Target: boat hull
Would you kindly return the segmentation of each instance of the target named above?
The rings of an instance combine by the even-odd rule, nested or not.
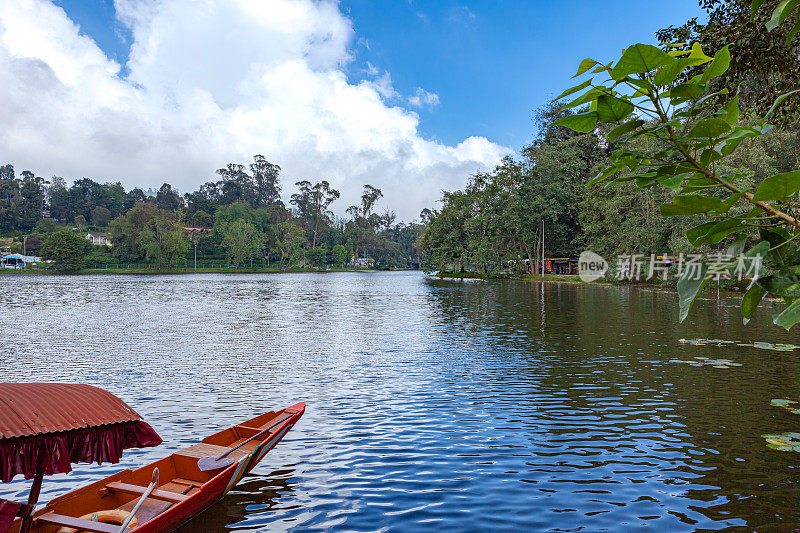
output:
[[[140,523],[133,529],[127,529],[128,533],[164,533],[172,531],[196,517],[235,487],[282,439],[304,414],[305,404],[299,403],[282,410],[267,412],[247,421],[215,433],[197,444],[135,470],[124,470],[56,498],[34,514],[32,533],[57,533],[60,528],[81,517],[99,511],[117,509],[130,512],[144,493],[157,467],[160,480],[156,491],[144,501],[136,516]],[[235,462],[223,469],[207,472],[200,470],[197,463],[202,457],[219,455],[228,451]],[[15,533],[19,531],[21,521],[17,520],[9,531]]]
[[[174,505],[168,510],[151,520],[131,531],[137,533],[158,533],[171,531],[194,518],[223,497],[241,481],[285,435],[302,415],[302,410],[296,420],[287,423],[285,428],[275,433],[274,437],[262,445],[259,450],[239,459],[210,481],[203,485],[202,489],[195,495],[181,503]]]

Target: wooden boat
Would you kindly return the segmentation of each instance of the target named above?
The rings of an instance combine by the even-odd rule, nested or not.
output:
[[[171,531],[190,520],[226,494],[275,446],[303,415],[306,404],[299,403],[285,409],[267,412],[205,438],[202,442],[176,452],[164,458],[134,470],[127,469],[57,497],[28,517],[17,518],[8,531],[14,533],[27,529],[37,533],[75,533],[79,531],[103,533],[151,533]],[[229,465],[205,471],[198,463],[202,459],[207,463],[209,457],[217,457],[227,455],[234,460]],[[121,528],[125,520],[129,520],[127,527]],[[38,489],[34,481],[35,492],[38,499]]]

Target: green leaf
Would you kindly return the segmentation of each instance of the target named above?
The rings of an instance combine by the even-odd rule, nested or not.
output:
[[[763,134],[760,128],[749,126],[736,126],[733,131],[724,138],[715,148],[719,152],[724,156],[730,155],[745,139],[757,137]]]
[[[734,126],[738,122],[740,114],[739,101],[738,95],[735,95],[722,109],[722,113],[720,113],[720,117],[727,122],[730,126]]]
[[[788,16],[800,5],[800,0],[783,0],[775,8],[770,19],[766,24],[767,31],[772,31],[785,21]]]
[[[753,197],[754,201],[772,201],[784,200],[800,190],[800,171],[795,171],[773,175],[763,180]]]
[[[714,60],[703,52],[701,45],[696,41],[692,46],[690,55],[688,57],[696,60],[699,64],[703,64]]]
[[[686,231],[686,236],[692,246],[699,246],[704,244],[708,244],[712,245],[716,244],[731,234],[745,230],[747,228],[742,225],[741,220],[735,219],[728,219],[730,220],[708,222],[694,227]]]
[[[786,298],[800,298],[800,277],[795,268],[784,268],[775,273],[758,279],[757,284],[770,293]]]
[[[724,215],[743,197],[743,193],[732,193],[727,199],[723,201],[721,206],[718,208],[713,210],[714,213],[720,215]]]
[[[694,125],[688,134],[689,137],[694,138],[704,138],[711,139],[720,137],[731,130],[731,126],[723,119],[715,117],[700,120]]]
[[[795,24],[792,28],[787,35],[786,39],[786,43],[789,44],[800,31],[800,17],[797,17],[796,23]]]
[[[598,118],[600,122],[609,123],[619,123],[634,111],[634,106],[629,102],[621,98],[607,95],[597,97],[597,108]]]
[[[663,51],[655,46],[643,44],[635,44],[625,50],[621,58],[613,68],[611,72],[611,76],[616,82],[631,74],[644,74],[675,61],[676,60]]]
[[[691,307],[700,292],[706,284],[709,278],[708,273],[708,265],[704,263],[700,263],[697,269],[685,269],[678,281],[677,285],[677,289],[679,296],[679,319],[681,323],[686,318]]]
[[[607,94],[607,89],[603,88],[593,87],[582,95],[564,105],[561,109],[566,109],[571,108],[578,107],[590,102],[594,102],[598,96],[602,95]]]
[[[729,69],[731,58],[728,44],[716,53],[713,60],[704,72],[701,79],[701,83],[706,83],[712,79],[718,77]]]
[[[591,72],[595,74],[600,73],[606,71],[610,71],[611,67],[614,63],[612,62],[606,65],[602,65],[602,64],[599,65]]]
[[[759,231],[761,238],[769,243],[770,248],[768,254],[771,264],[781,267],[788,265],[792,265],[797,263],[794,256],[795,248],[791,242],[792,236],[783,227],[775,227],[771,229],[767,229],[762,227]]]
[[[759,265],[758,271],[756,272],[756,276],[761,276],[764,270],[763,263],[764,258],[766,258],[770,250],[770,243],[766,241],[760,241],[743,255],[748,258],[753,258],[760,257],[761,261]]]
[[[579,76],[586,72],[593,67],[599,63],[594,60],[588,58],[582,60],[580,64],[577,72],[572,78],[578,77]]]
[[[697,64],[697,60],[689,57],[677,59],[675,61],[660,68],[653,79],[653,84],[660,86],[666,86],[672,84],[680,74],[682,72],[688,67]]]
[[[600,172],[593,178],[589,180],[587,184],[587,189],[595,184],[607,179],[624,168],[624,166],[614,165],[609,165]]]
[[[598,120],[598,114],[595,110],[587,113],[577,114],[563,117],[554,122],[555,125],[563,126],[577,132],[583,133],[587,133],[592,131],[596,128]]]
[[[682,174],[662,176],[657,179],[657,182],[663,186],[671,189],[676,190],[680,188],[682,184],[684,179],[688,177],[688,173],[682,173]]]
[[[745,322],[745,324],[751,319],[756,309],[762,300],[766,292],[763,288],[756,284],[753,284],[746,292],[742,299],[741,308],[741,312]]]
[[[580,91],[591,85],[593,78],[591,78],[576,86],[570,88],[561,93],[558,97],[552,100],[557,101],[565,97]]]
[[[614,141],[621,136],[635,130],[639,127],[645,123],[645,121],[641,119],[635,119],[626,122],[617,126],[610,131],[607,136],[610,141]]]
[[[700,173],[694,173],[689,176],[679,192],[681,195],[718,187],[718,183],[717,182],[706,177]]]
[[[691,100],[699,98],[703,92],[703,87],[698,83],[694,81],[688,81],[680,84],[670,90],[669,95],[673,98],[681,98]]]
[[[669,216],[688,215],[706,213],[712,210],[720,208],[724,203],[717,198],[697,195],[680,195],[674,197],[672,203],[662,204],[660,209],[662,216],[669,217]]]
[[[785,93],[777,97],[775,101],[769,110],[759,122],[760,125],[764,125],[767,119],[782,102],[790,96],[800,91],[800,89],[795,89],[795,90]]]
[[[780,313],[773,317],[773,323],[788,330],[794,325],[800,321],[800,300],[796,300]]]

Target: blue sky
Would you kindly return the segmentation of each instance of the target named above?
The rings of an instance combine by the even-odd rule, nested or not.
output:
[[[625,45],[634,42],[653,42],[655,30],[704,14],[695,0],[647,1],[622,0],[601,2],[584,0],[544,1],[540,0],[460,2],[455,0],[341,0],[340,9],[353,23],[356,37],[351,49],[355,59],[345,69],[352,82],[367,77],[368,65],[390,74],[396,90],[403,95],[413,95],[418,86],[439,96],[439,105],[423,107],[417,111],[421,116],[420,131],[425,137],[449,144],[456,143],[471,135],[483,136],[494,142],[517,149],[533,136],[532,111],[566,87],[578,63],[583,57],[613,59]],[[124,65],[131,38],[125,27],[116,21],[113,0],[61,0],[55,2],[113,59]]]
[[[364,183],[383,189],[385,202],[404,220],[413,220],[423,207],[434,207],[442,192],[463,188],[476,172],[488,171],[509,151],[518,150],[534,138],[533,112],[568,86],[580,60],[588,56],[607,61],[616,59],[623,47],[636,42],[653,42],[655,30],[703,15],[695,0],[548,1],[366,0],[212,0],[38,0],[13,0],[0,9],[0,97],[6,128],[0,129],[0,150],[6,161],[40,175],[122,182],[127,187],[157,188],[166,181],[185,193],[216,177],[215,171],[230,162],[248,163],[256,153],[281,166],[286,201],[298,180],[326,180],[342,194],[334,210],[358,203]],[[137,52],[129,59],[132,42]]]

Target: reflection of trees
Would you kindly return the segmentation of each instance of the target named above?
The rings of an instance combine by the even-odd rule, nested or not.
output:
[[[294,483],[288,481],[296,475],[294,470],[290,469],[272,471],[265,475],[248,475],[223,498],[194,519],[176,531],[176,533],[214,533],[228,530],[236,526],[247,527],[247,520],[257,519],[261,514],[265,515],[274,509],[280,499],[290,497],[294,494]]]
[[[509,403],[521,421],[518,427],[509,427],[500,440],[525,438],[530,442],[527,476],[543,486],[554,474],[560,483],[553,490],[572,494],[577,511],[582,513],[580,491],[589,483],[603,494],[595,499],[604,504],[636,507],[637,498],[651,498],[660,505],[652,514],[704,528],[735,524],[752,528],[796,526],[800,521],[798,476],[799,454],[768,450],[760,434],[800,430],[800,417],[769,405],[770,398],[800,398],[800,383],[791,377],[800,373],[797,354],[765,351],[743,346],[690,346],[676,342],[680,338],[718,338],[743,341],[798,342],[791,335],[771,325],[768,313],[744,327],[733,297],[711,293],[697,303],[685,324],[678,324],[676,295],[644,288],[495,281],[465,282],[432,280],[430,298],[451,336],[470,340],[470,350],[458,350],[457,374],[510,410]],[[670,363],[671,358],[690,359],[696,356],[731,359],[744,365],[735,369],[696,368]]]

